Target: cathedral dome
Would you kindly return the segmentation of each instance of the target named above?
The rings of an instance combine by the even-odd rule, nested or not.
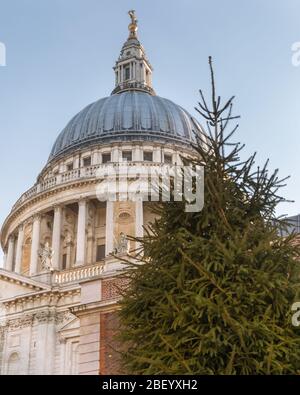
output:
[[[89,105],[77,114],[68,124],[58,137],[54,145],[49,158],[50,161],[57,157],[83,147],[96,144],[103,142],[126,141],[150,141],[159,141],[180,142],[188,144],[193,140],[195,133],[200,132],[201,128],[197,122],[188,112],[178,105],[167,99],[141,91],[128,90],[99,100]]]

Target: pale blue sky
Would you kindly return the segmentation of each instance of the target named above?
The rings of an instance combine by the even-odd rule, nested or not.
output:
[[[269,157],[273,168],[279,167],[282,176],[292,175],[284,192],[286,197],[297,201],[293,204],[284,205],[278,212],[292,215],[300,212],[300,67],[292,67],[291,45],[300,39],[299,17],[300,13],[300,0],[252,0],[247,2],[238,0],[162,0],[100,0],[0,0],[0,41],[7,46],[7,67],[0,67],[0,137],[1,145],[0,168],[1,191],[0,200],[0,224],[19,195],[33,185],[36,177],[46,161],[56,137],[71,117],[89,103],[110,94],[114,84],[113,65],[127,36],[128,10],[135,9],[139,20],[139,37],[154,68],[154,87],[159,95],[168,98],[181,105],[195,115],[194,107],[198,100],[198,88],[208,91],[209,79],[207,60],[209,55],[213,55],[219,91],[224,98],[233,94],[237,96],[235,109],[242,117],[236,138],[247,145],[245,154],[258,150],[259,163]]]

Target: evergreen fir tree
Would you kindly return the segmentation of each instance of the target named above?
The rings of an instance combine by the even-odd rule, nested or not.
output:
[[[245,161],[238,159],[243,146],[231,141],[237,126],[227,133],[232,120],[236,118],[232,114],[233,97],[222,106],[220,98],[216,94],[211,57],[209,61],[212,86],[212,104],[210,109],[201,90],[201,99],[197,110],[207,122],[207,137],[204,145],[202,136],[198,136],[194,147],[200,158],[191,162],[205,165],[205,203],[202,212],[185,213],[185,202],[172,202],[156,205],[155,210],[159,216],[141,241],[143,257],[130,264],[126,274],[131,283],[124,292],[120,312],[120,338],[126,349],[121,355],[126,372],[137,374],[291,374],[300,373],[300,330],[291,325],[291,307],[299,289],[299,249],[294,242],[294,235],[282,237],[280,232],[285,225],[283,220],[276,218],[275,209],[284,199],[277,193],[285,181],[279,179],[276,171],[270,175],[267,164],[261,168],[254,168],[255,154]]]

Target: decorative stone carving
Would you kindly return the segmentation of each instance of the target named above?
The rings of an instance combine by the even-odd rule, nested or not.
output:
[[[125,211],[122,211],[119,215],[119,222],[122,223],[128,224],[131,220],[131,216],[129,212]]]
[[[119,238],[117,245],[115,249],[115,254],[125,254],[129,253],[129,242],[126,236],[123,232],[121,232]]]
[[[56,312],[54,311],[53,311],[46,310],[38,312],[35,316],[35,319],[38,323],[42,324],[46,323],[55,322],[56,320]]]
[[[61,333],[58,333],[58,340],[60,344],[66,344],[67,340]]]
[[[72,319],[77,318],[69,311],[65,311],[57,313],[56,318],[56,324],[64,324],[69,321],[74,320]]]
[[[66,238],[65,236],[65,241],[66,245],[73,245],[73,240],[71,235],[69,234],[71,233],[67,233]]]
[[[0,343],[1,341],[1,340],[7,331],[8,329],[7,323],[5,324],[1,324],[0,327]]]
[[[8,323],[9,329],[15,330],[18,329],[26,328],[27,327],[32,326],[33,320],[33,315],[25,315],[20,318],[9,320]]]
[[[39,250],[38,254],[41,261],[42,267],[43,270],[50,271],[54,271],[53,265],[52,264],[52,260],[54,252],[52,248],[50,247],[48,242],[46,242],[45,246]]]

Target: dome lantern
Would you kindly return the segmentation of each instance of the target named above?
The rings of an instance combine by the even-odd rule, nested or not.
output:
[[[129,31],[129,37],[123,46],[119,57],[114,68],[115,74],[115,88],[112,93],[113,94],[131,90],[148,92],[149,94],[156,95],[152,87],[152,73],[153,69],[147,58],[143,47],[137,38],[138,22],[134,10],[130,10],[128,13],[131,19],[131,22],[128,27]]]

